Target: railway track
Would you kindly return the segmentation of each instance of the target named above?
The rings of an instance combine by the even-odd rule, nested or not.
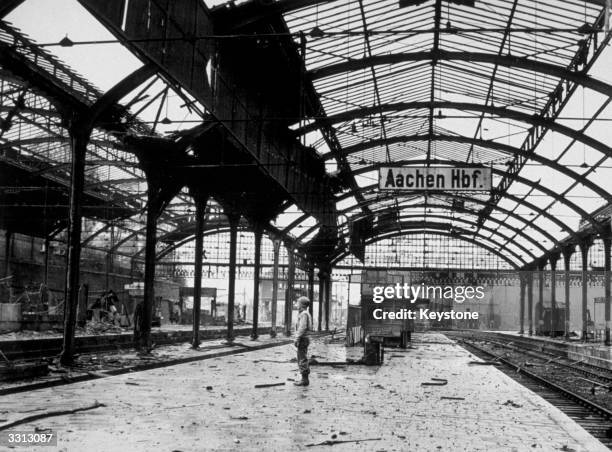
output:
[[[488,361],[493,360],[503,364],[497,368],[558,408],[601,442],[607,447],[612,449],[612,411],[592,401],[573,391],[535,373],[525,369],[524,365],[511,361],[505,357],[494,353],[479,346],[469,339],[448,335],[473,354]]]
[[[590,378],[596,378],[612,387],[612,370],[594,364],[568,358],[562,350],[557,350],[553,347],[543,345],[538,350],[533,342],[521,338],[513,339],[507,342],[503,342],[503,338],[486,334],[476,334],[472,333],[468,335],[460,334],[453,334],[453,336],[471,338],[477,340],[482,340],[500,347],[539,359],[547,364],[551,363],[556,366],[566,368],[576,373],[579,373]]]

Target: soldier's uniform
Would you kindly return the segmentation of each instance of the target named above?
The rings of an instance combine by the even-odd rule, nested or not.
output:
[[[300,310],[296,326],[296,336],[295,345],[297,348],[297,359],[299,370],[302,376],[302,380],[294,384],[299,386],[308,386],[309,382],[309,362],[307,354],[310,341],[309,338],[309,333],[312,329],[312,319],[310,314],[307,309],[310,302],[307,297],[300,297],[298,300],[298,305]]]

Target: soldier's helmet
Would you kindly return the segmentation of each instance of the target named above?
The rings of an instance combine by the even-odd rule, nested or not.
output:
[[[306,308],[310,305],[310,301],[307,297],[303,296],[300,296],[297,301],[298,307],[302,308]]]

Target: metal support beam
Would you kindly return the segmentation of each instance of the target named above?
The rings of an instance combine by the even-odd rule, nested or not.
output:
[[[308,270],[308,297],[310,301],[309,308],[308,308],[310,315],[311,313],[311,317],[315,314],[313,313],[314,307],[314,265],[311,265]]]
[[[283,127],[276,127],[277,123],[269,123],[262,111],[278,113],[278,106],[249,88],[248,76],[234,68],[242,62],[236,59],[235,64],[229,64],[230,58],[225,58],[226,47],[215,41],[192,39],[168,39],[172,36],[204,36],[209,34],[216,26],[209,10],[201,0],[186,0],[179,2],[155,2],[148,4],[148,13],[152,19],[147,21],[129,19],[141,16],[143,6],[138,2],[126,2],[126,8],[121,8],[112,2],[96,0],[78,0],[81,4],[105,26],[130,50],[144,60],[156,65],[169,83],[180,86],[179,95],[186,97],[186,92],[204,106],[208,115],[219,123],[227,133],[224,139],[256,164],[259,172],[273,181],[305,212],[312,214],[322,223],[333,227],[336,223],[335,206],[330,178],[320,169],[307,171],[302,164],[306,159],[315,157],[315,153],[306,149],[293,137],[289,137]],[[213,64],[215,82],[209,81],[203,68]],[[156,45],[131,38],[144,35]],[[168,54],[184,55],[182,58],[168,58]],[[250,127],[257,122],[261,122],[262,127]],[[198,111],[203,117],[204,111]]]
[[[611,268],[611,259],[612,237],[603,237],[604,251],[604,286],[605,308],[605,345],[611,346],[610,338],[611,308],[611,274],[610,276]]]
[[[199,332],[200,328],[201,308],[202,269],[203,251],[203,238],[207,197],[195,192],[193,194],[196,210],[195,248],[194,277],[193,310],[193,329],[192,348],[197,349],[200,344]]]
[[[435,49],[431,51],[408,53],[385,54],[359,59],[350,59],[345,62],[321,67],[310,72],[312,79],[316,80],[320,78],[351,71],[366,69],[373,66],[393,64],[412,61],[432,61],[432,64],[439,60],[446,61],[464,61],[493,64],[506,67],[519,68],[568,80],[598,92],[608,97],[612,95],[612,86],[606,82],[592,78],[581,71],[572,70],[557,65],[528,58],[505,54],[500,54],[477,52],[452,52]]]
[[[25,0],[4,0],[0,6],[0,19],[4,18],[6,16],[10,13],[21,4]]]
[[[586,241],[580,242],[581,260],[581,278],[582,294],[581,298],[582,302],[582,340],[586,342],[588,339],[587,310],[588,308],[587,301],[588,279],[588,254],[590,246],[590,242]]]
[[[551,302],[550,325],[550,336],[555,338],[555,332],[557,327],[556,306],[556,268],[557,262],[559,258],[559,254],[554,254],[550,256],[549,260],[551,268]]]
[[[526,123],[538,128],[544,128],[554,131],[592,147],[607,156],[612,156],[612,148],[603,142],[591,137],[582,131],[578,131],[547,118],[531,115],[507,108],[499,106],[482,105],[476,103],[444,101],[427,102],[423,101],[401,102],[385,104],[381,106],[374,106],[362,107],[330,116],[325,120],[332,124],[348,121],[373,115],[382,110],[392,115],[398,112],[417,109],[427,109],[431,107],[437,110],[442,109],[448,109],[481,112]],[[296,130],[296,135],[306,134],[319,128],[318,122],[313,122]]]
[[[251,337],[255,341],[258,337],[258,332],[259,302],[261,258],[262,227],[261,225],[260,225],[255,225],[254,232],[254,267],[253,290],[253,325]]]
[[[527,273],[527,286],[528,308],[528,318],[529,330],[528,332],[529,336],[532,336],[534,331],[533,326],[533,290],[534,270],[529,270]]]
[[[565,281],[565,338],[569,340],[570,330],[570,262],[571,256],[575,250],[573,246],[571,246],[564,249],[563,250],[564,265]]]
[[[235,295],[236,266],[237,248],[237,232],[240,216],[234,213],[228,213],[227,215],[230,226],[229,274],[228,275],[228,293],[227,316],[227,331],[226,338],[227,342],[232,343],[234,339],[233,331],[234,317]]]
[[[598,232],[603,232],[603,228],[599,221],[595,220],[593,216],[588,213],[578,205],[570,201],[565,197],[538,182],[519,176],[513,178],[520,183],[547,195],[574,210],[580,217],[589,221]],[[510,193],[503,193],[503,197],[509,199],[537,212],[557,225],[564,230],[577,241],[581,239],[573,229],[553,215],[540,207],[527,201],[524,197],[513,195]],[[364,174],[376,170],[386,165],[380,163],[376,163],[356,169],[354,174]],[[458,199],[464,199],[481,204],[485,207],[492,204],[490,200],[485,201],[474,197],[463,197],[452,194],[448,195]],[[407,164],[412,165],[426,164],[426,160],[395,160],[394,165],[399,166]],[[464,165],[464,162],[449,160],[443,160],[437,159],[437,163],[441,164],[458,165]],[[378,191],[378,183],[361,188],[363,193],[373,190]],[[503,176],[506,172],[492,167],[492,174]],[[379,202],[381,198],[379,195],[377,200],[372,202]],[[420,193],[427,193],[424,189]],[[544,232],[546,236],[551,235]],[[496,206],[497,210],[501,210]]]
[[[115,230],[114,221],[110,228],[110,241],[109,248],[107,252],[107,256],[105,271],[105,287],[107,291],[110,289],[110,274],[113,272],[114,260],[113,246],[114,242]]]
[[[468,237],[461,235],[458,236],[446,231],[433,230],[429,230],[425,232],[431,235],[453,238],[478,246],[497,256],[508,263],[512,268],[516,269],[521,268],[517,263],[510,259],[502,252],[500,250],[488,245],[481,240]],[[376,237],[366,240],[366,245],[369,245],[378,241],[395,237],[419,234],[423,232],[417,229],[412,230],[399,230],[389,233],[385,233]],[[337,263],[349,254],[348,250],[344,252],[332,257],[332,265]]]
[[[71,175],[68,237],[68,248],[67,271],[65,288],[64,331],[62,351],[60,357],[61,364],[69,365],[73,362],[74,348],[74,339],[78,301],[81,240],[82,202],[84,187],[85,159],[87,148],[91,133],[96,123],[109,110],[115,107],[118,101],[155,73],[151,67],[143,66],[127,76],[109,90],[85,111],[73,111],[70,120]],[[148,346],[151,315],[145,316],[150,321],[145,327],[145,338]],[[147,288],[145,284],[145,301],[147,293]],[[148,307],[145,302],[143,308]]]
[[[8,277],[10,272],[10,261],[11,247],[12,237],[13,235],[11,231],[7,230],[5,233],[5,244],[4,267],[4,277]]]
[[[526,280],[524,272],[519,272],[520,286],[520,325],[519,334],[522,335],[524,334],[524,325],[525,303],[525,286]]]
[[[82,201],[84,185],[85,165],[85,158],[90,132],[90,128],[84,129],[74,126],[70,128],[70,141],[72,165],[71,170],[68,240],[68,251],[66,285],[66,295],[64,313],[64,330],[62,350],[60,358],[61,365],[71,365],[73,361],[74,349],[74,337],[76,326],[78,299],[80,263],[82,215]]]
[[[284,333],[287,337],[291,335],[292,314],[293,307],[295,272],[295,257],[293,245],[292,244],[287,246],[288,257],[287,284],[285,300],[285,306],[284,313],[285,317],[284,328]]]
[[[46,287],[48,284],[49,267],[50,245],[50,238],[47,236],[44,241],[45,254],[44,255],[44,262],[43,281]]]
[[[180,187],[174,185],[168,186],[164,185],[166,181],[162,180],[159,174],[145,173],[147,177],[147,195],[148,199],[146,215],[144,258],[144,292],[142,304],[136,308],[134,315],[134,341],[142,351],[147,352],[151,350],[151,341],[150,337],[154,302],[154,291],[156,256],[157,234],[157,222],[167,204],[179,191]]]
[[[155,251],[157,240],[157,221],[161,207],[161,202],[150,190],[151,186],[149,181],[149,200],[147,205],[146,220],[145,247],[144,280],[144,291],[142,304],[140,312],[142,314],[134,321],[134,334],[138,347],[145,351],[150,349],[151,345],[150,337],[154,299],[155,261]]]
[[[281,241],[277,238],[273,238],[273,251],[274,255],[273,260],[273,271],[272,290],[271,313],[271,328],[270,335],[272,338],[276,337],[276,323],[277,311],[278,293],[279,271],[279,263],[280,245]]]
[[[536,306],[536,335],[541,334],[544,324],[543,316],[544,308],[543,296],[544,286],[544,274],[545,262],[541,262],[538,268],[538,302]]]
[[[319,283],[318,306],[318,331],[322,330],[323,306],[324,302],[325,284],[325,273],[320,267],[318,274]]]
[[[325,331],[329,331],[330,316],[331,296],[332,281],[331,278],[331,270],[327,275],[325,282]]]
[[[560,242],[544,229],[527,220],[522,216],[512,211],[496,205],[493,210],[504,214],[520,222],[520,229],[514,227],[513,231],[522,236],[533,244],[535,239],[528,237],[529,232],[520,234],[523,231],[532,228],[557,246]],[[372,204],[388,199],[393,199],[391,194],[384,196],[379,191],[379,184],[377,183],[368,185],[362,188],[362,193],[367,194],[377,193],[377,196],[369,201]],[[476,196],[461,196],[457,194],[447,193],[447,197],[465,202],[463,204],[475,203],[484,206],[491,205],[488,201],[481,200]],[[471,209],[452,206],[442,203],[432,204],[431,200],[427,205],[447,210],[452,210],[470,215],[478,215],[479,211],[475,209]],[[309,228],[296,238],[300,240],[315,229]],[[348,199],[352,193],[348,193],[337,198],[338,202]],[[517,203],[531,207],[518,197],[514,197]],[[424,207],[426,203],[418,203],[410,206],[415,208]],[[546,247],[535,245],[539,247],[543,253],[547,251]],[[493,222],[503,225],[503,222],[490,218]],[[422,160],[415,164],[424,164],[425,160]],[[380,209],[372,211],[375,215]],[[346,214],[348,210],[344,210],[342,213]],[[302,221],[308,217],[303,216]],[[546,211],[541,214],[546,215]]]
[[[533,152],[532,148],[526,149],[520,148],[501,143],[491,140],[487,140],[480,138],[472,138],[459,135],[454,135],[427,133],[429,134],[399,135],[391,137],[386,140],[380,139],[369,140],[343,149],[343,155],[347,156],[370,149],[382,146],[384,144],[406,143],[427,141],[430,142],[443,142],[469,144],[472,146],[479,146],[499,151],[510,155],[532,160],[561,173],[571,178],[577,182],[596,192],[600,196],[608,201],[612,201],[612,195],[607,189],[600,186],[595,183],[587,177],[555,161]],[[334,157],[331,152],[323,155],[326,160]]]

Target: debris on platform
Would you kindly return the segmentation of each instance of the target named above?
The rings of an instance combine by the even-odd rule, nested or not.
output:
[[[99,335],[113,333],[119,334],[131,331],[129,328],[125,328],[114,324],[110,322],[102,321],[88,321],[84,327],[80,329],[83,334],[88,335]]]
[[[504,403],[502,404],[505,406],[510,406],[516,408],[522,408],[523,405],[521,404],[519,404],[511,400],[508,400]]]
[[[448,380],[439,378],[431,378],[431,381],[427,382],[423,382],[422,381],[421,386],[443,386],[448,384]]]
[[[52,411],[29,416],[12,422],[7,424],[0,425],[0,431],[7,430],[16,426],[32,422],[41,419],[50,417],[61,416],[77,413],[78,412],[87,411],[106,406],[105,404],[100,403],[96,400],[93,405],[85,407],[70,410],[66,410]]]
[[[383,439],[379,437],[377,438],[356,439],[352,440],[340,440],[334,439],[323,441],[319,443],[314,443],[306,444],[305,447],[328,446],[332,446],[337,444],[348,443],[357,443],[369,441],[379,441]]]
[[[276,383],[262,384],[258,384],[253,387],[257,388],[263,388],[279,386],[283,386],[286,384],[283,382],[281,383]]]

